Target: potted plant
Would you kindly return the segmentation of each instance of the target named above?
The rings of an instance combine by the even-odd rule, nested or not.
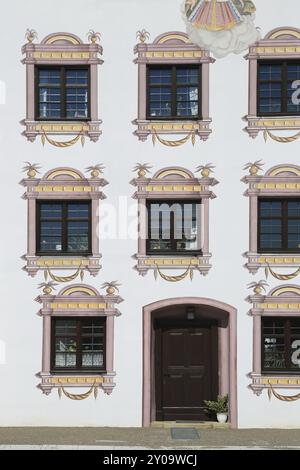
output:
[[[226,396],[219,396],[217,397],[217,401],[212,401],[204,400],[204,402],[206,406],[206,410],[215,414],[219,423],[226,423],[228,418],[228,395],[224,395]]]

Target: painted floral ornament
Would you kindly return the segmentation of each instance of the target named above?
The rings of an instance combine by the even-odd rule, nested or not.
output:
[[[185,0],[183,7],[183,15],[186,25],[187,33],[191,41],[203,48],[210,50],[215,57],[220,58],[224,57],[231,53],[238,54],[248,49],[249,45],[255,42],[260,38],[260,34],[254,23],[256,8],[252,0]]]

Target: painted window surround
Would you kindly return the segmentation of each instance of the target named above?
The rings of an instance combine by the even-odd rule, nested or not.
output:
[[[138,201],[138,253],[134,256],[137,260],[137,264],[135,268],[141,276],[145,276],[149,270],[154,270],[154,275],[157,269],[178,270],[186,270],[186,274],[190,270],[197,270],[203,275],[207,275],[211,267],[210,260],[212,255],[209,251],[209,200],[216,198],[215,194],[211,191],[210,187],[219,184],[217,180],[209,176],[210,171],[207,170],[206,176],[198,178],[191,172],[185,168],[177,167],[169,167],[158,170],[152,177],[147,178],[143,175],[133,179],[130,183],[138,189],[132,197]],[[201,220],[202,224],[201,233],[202,254],[198,256],[189,256],[181,253],[177,256],[159,255],[146,255],[146,244],[148,231],[147,200],[161,200],[165,199],[172,200],[186,200],[197,199],[201,200]]]
[[[267,197],[300,197],[300,167],[288,163],[273,167],[267,171],[264,175],[258,175],[257,172],[244,177],[241,181],[249,186],[244,195],[249,197],[249,251],[243,254],[247,259],[246,267],[250,273],[255,274],[261,268],[275,267],[284,268],[299,268],[300,262],[300,257],[299,253],[289,253],[285,254],[278,253],[270,254],[258,253],[258,198]]]
[[[101,189],[109,183],[103,178],[98,176],[87,178],[77,169],[69,168],[56,168],[48,171],[42,178],[30,177],[24,179],[19,183],[27,189],[22,198],[27,200],[28,207],[27,252],[22,258],[26,260],[26,264],[23,269],[33,278],[39,270],[48,271],[52,269],[59,270],[74,270],[84,269],[88,271],[91,275],[96,276],[101,268],[100,260],[98,231],[99,219],[99,201],[106,198]],[[70,200],[74,201],[79,200],[91,200],[91,214],[92,256],[63,256],[58,255],[48,256],[36,256],[36,200]]]
[[[271,31],[261,40],[250,46],[249,52],[245,57],[249,62],[249,93],[248,114],[242,119],[247,122],[247,126],[244,130],[248,133],[251,138],[256,138],[260,132],[263,132],[265,140],[269,137],[275,141],[285,143],[295,141],[299,136],[294,136],[274,135],[273,131],[300,131],[300,116],[273,116],[261,117],[257,116],[257,84],[258,60],[269,60],[280,59],[284,60],[293,59],[300,59],[300,29],[289,27],[281,27]]]
[[[155,39],[153,43],[144,44],[149,34],[145,31],[143,35],[139,34],[140,43],[135,46],[134,51],[137,56],[133,63],[138,64],[138,118],[132,122],[137,126],[137,130],[133,133],[142,141],[146,141],[149,135],[152,135],[153,143],[158,139],[162,143],[168,146],[175,146],[183,144],[191,138],[193,143],[196,135],[202,140],[207,140],[211,132],[210,126],[211,120],[209,116],[209,67],[215,60],[211,58],[208,52],[191,43],[187,35],[182,32],[169,32],[162,34]],[[175,65],[177,64],[187,64],[185,65],[197,64],[202,66],[201,78],[202,84],[200,111],[202,118],[201,120],[180,120],[180,118],[175,120],[163,120],[147,119],[147,65]],[[161,137],[166,135],[178,135],[182,138],[177,141],[165,140]]]
[[[248,313],[253,319],[253,369],[249,376],[252,380],[250,387],[256,395],[260,395],[264,389],[276,388],[285,389],[300,389],[300,375],[262,374],[261,367],[262,342],[261,339],[261,317],[300,317],[300,288],[296,285],[275,286],[266,296],[261,293],[250,295],[246,300],[253,305]]]
[[[104,62],[98,57],[102,55],[102,47],[96,43],[98,36],[92,36],[90,44],[84,44],[80,38],[70,33],[54,33],[45,37],[40,44],[33,44],[34,36],[28,38],[29,42],[22,47],[22,53],[26,56],[21,62],[26,65],[26,118],[21,122],[25,127],[23,134],[29,141],[34,142],[39,134],[42,138],[46,137],[50,144],[52,141],[48,136],[52,135],[69,136],[77,136],[67,143],[71,145],[81,137],[81,142],[84,143],[84,136],[88,136],[92,141],[96,142],[99,138],[102,132],[100,126],[102,122],[99,118],[98,113],[98,65]],[[35,121],[35,66],[40,65],[85,65],[90,67],[90,121],[53,121],[49,120],[45,121]]]
[[[53,389],[58,389],[59,393],[64,392],[64,388],[87,388],[91,390],[100,387],[106,394],[110,394],[115,386],[114,378],[116,374],[114,370],[114,318],[121,315],[116,306],[124,300],[114,292],[102,295],[93,287],[83,284],[74,284],[64,288],[56,295],[49,293],[44,293],[36,298],[36,301],[43,305],[37,314],[43,318],[42,369],[38,375],[41,379],[41,383],[37,386],[48,396]],[[106,317],[106,372],[97,374],[77,373],[51,373],[51,318],[82,317],[97,316]]]

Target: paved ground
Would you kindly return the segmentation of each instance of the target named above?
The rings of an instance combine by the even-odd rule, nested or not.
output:
[[[7,448],[11,446],[39,446],[36,448],[53,448],[71,446],[83,448],[90,446],[104,449],[131,448],[149,449],[184,448],[194,449],[201,448],[269,448],[300,448],[300,429],[282,430],[274,429],[270,430],[262,429],[238,430],[198,430],[200,439],[192,440],[172,440],[169,429],[143,428],[51,428],[45,427],[41,428],[25,427],[21,428],[0,428],[0,449]]]

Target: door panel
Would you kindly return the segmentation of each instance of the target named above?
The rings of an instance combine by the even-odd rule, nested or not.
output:
[[[158,369],[156,374],[157,420],[208,420],[204,412],[204,405],[203,400],[211,400],[216,398],[217,391],[215,389],[217,364],[213,364],[213,358],[217,355],[212,353],[212,349],[217,342],[211,339],[217,330],[209,327],[167,327],[163,326],[156,336],[156,365]]]

